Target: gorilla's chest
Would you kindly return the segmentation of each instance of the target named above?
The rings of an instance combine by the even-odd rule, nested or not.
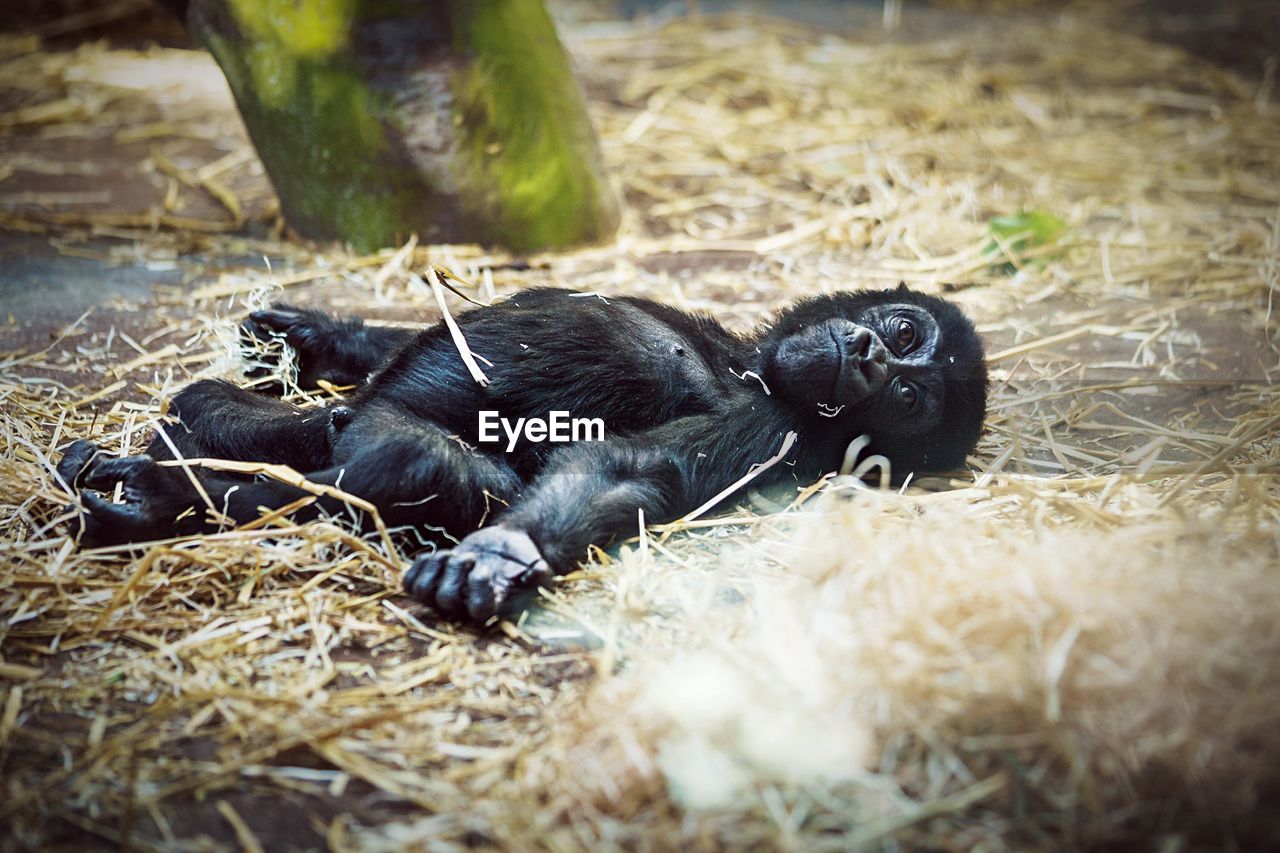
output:
[[[723,383],[718,364],[693,337],[627,304],[613,303],[582,314],[576,326],[557,329],[555,334],[529,335],[525,340],[513,341],[494,361],[487,399],[516,417],[542,416],[552,410],[567,411],[571,417],[601,418],[610,433],[639,431],[680,416],[707,410],[713,406]]]

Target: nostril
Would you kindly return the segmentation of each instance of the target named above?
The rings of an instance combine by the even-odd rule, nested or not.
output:
[[[878,364],[882,365],[887,362],[888,354],[887,349],[878,337],[868,331],[866,346],[863,354],[865,358]]]
[[[848,348],[851,355],[862,358],[866,357],[871,346],[871,333],[865,328],[858,327],[848,338]]]

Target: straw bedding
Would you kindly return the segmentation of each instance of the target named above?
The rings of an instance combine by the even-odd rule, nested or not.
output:
[[[628,218],[616,246],[520,260],[469,247],[413,246],[363,258],[283,239],[273,230],[274,201],[209,58],[173,50],[141,54],[94,45],[52,54],[31,39],[0,42],[5,109],[0,114],[0,225],[74,254],[186,270],[188,280],[140,305],[108,305],[43,341],[19,340],[1,363],[0,819],[7,847],[95,843],[142,848],[488,846],[567,849],[699,847],[1087,847],[1145,840],[1171,848],[1274,843],[1280,702],[1280,540],[1273,300],[1280,272],[1280,116],[1268,89],[1079,13],[988,21],[968,31],[858,42],[754,18],[709,18],[656,25],[578,22],[565,27]],[[477,299],[551,281],[713,310],[743,329],[785,298],[851,285],[908,282],[955,298],[981,322],[996,379],[988,432],[965,477],[884,493],[835,479],[795,493],[759,495],[734,515],[645,531],[561,581],[527,622],[479,633],[441,623],[397,593],[404,535],[357,537],[341,518],[299,527],[280,517],[254,528],[131,551],[76,552],[58,524],[68,499],[50,466],[70,438],[88,436],[119,452],[138,451],[169,393],[196,375],[238,376],[230,329],[248,307],[279,298],[414,322],[438,318],[433,296],[409,273],[438,262],[477,285]],[[1051,213],[1064,227],[1044,241],[988,229],[993,216]],[[164,63],[172,86],[139,85],[153,62]]]

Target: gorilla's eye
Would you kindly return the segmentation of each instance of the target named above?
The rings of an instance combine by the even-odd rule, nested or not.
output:
[[[917,393],[914,387],[907,383],[903,382],[899,384],[897,391],[898,399],[904,407],[909,409],[913,407],[917,400]]]
[[[894,332],[894,340],[900,352],[905,354],[912,346],[916,342],[917,336],[916,328],[912,322],[904,318],[901,318],[896,321],[896,326]]]

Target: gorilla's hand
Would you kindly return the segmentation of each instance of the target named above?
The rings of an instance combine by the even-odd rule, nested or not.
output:
[[[526,607],[538,587],[550,579],[552,572],[532,540],[523,532],[496,525],[484,528],[465,537],[457,547],[418,558],[404,577],[405,590],[416,599],[432,606],[443,615],[454,618],[466,618],[476,623],[483,623],[494,615],[515,616]]]
[[[180,468],[162,466],[149,456],[112,457],[87,441],[78,440],[68,448],[58,466],[58,474],[79,497],[79,511],[70,531],[84,548],[147,541],[198,531],[201,527],[203,514],[195,507],[201,500],[185,474]],[[121,484],[121,503],[114,503],[101,495],[113,492],[117,484]]]

